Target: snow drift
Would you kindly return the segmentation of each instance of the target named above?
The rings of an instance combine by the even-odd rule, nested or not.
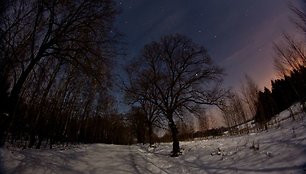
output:
[[[25,173],[23,174],[43,173],[130,173],[234,173],[306,173],[306,119],[305,114],[297,113],[294,120],[288,117],[289,112],[285,111],[279,115],[279,122],[267,131],[240,136],[221,137],[217,139],[182,142],[183,155],[176,158],[168,157],[172,147],[171,143],[164,143],[160,144],[155,148],[150,148],[145,145],[139,145],[125,146],[98,144],[88,145],[81,145],[77,147],[72,147],[68,149],[40,150],[28,149],[24,150],[13,148],[8,148],[0,149],[1,156],[0,167],[0,173]]]

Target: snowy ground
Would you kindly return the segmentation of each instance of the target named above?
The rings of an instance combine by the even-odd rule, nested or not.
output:
[[[184,149],[182,155],[176,158],[168,157],[171,150],[171,144],[167,143],[158,145],[156,149],[151,149],[146,146],[135,145],[129,146],[106,145],[104,144],[84,145],[64,150],[59,149],[53,150],[40,150],[28,149],[24,150],[9,148],[11,149],[0,149],[0,173],[26,173],[30,174],[41,173],[110,173],[133,173],[137,174],[148,173],[215,173],[219,174],[224,173],[301,173],[306,173],[306,119],[305,115],[298,115],[295,122],[291,118],[283,121],[274,128],[258,133],[242,136],[230,137],[208,140],[201,140],[189,142],[182,142],[180,146]],[[249,148],[254,145],[255,148]]]

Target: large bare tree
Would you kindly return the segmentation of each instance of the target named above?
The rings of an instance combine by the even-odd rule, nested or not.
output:
[[[131,97],[139,101],[141,100],[145,100],[157,106],[164,117],[167,121],[172,134],[173,146],[172,156],[176,156],[179,155],[180,149],[178,137],[178,130],[175,121],[177,119],[192,113],[194,114],[202,110],[202,105],[219,105],[225,92],[219,88],[219,85],[215,85],[211,82],[218,82],[222,76],[222,70],[217,66],[213,64],[210,57],[205,49],[184,36],[179,34],[175,34],[162,37],[159,41],[155,41],[149,44],[144,47],[140,56],[132,63],[134,66],[134,74],[130,77],[130,82],[126,90]]]

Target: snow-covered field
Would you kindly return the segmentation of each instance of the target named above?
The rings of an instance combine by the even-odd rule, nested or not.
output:
[[[171,143],[159,144],[155,149],[140,145],[124,146],[99,144],[89,145],[83,145],[63,150],[59,149],[51,150],[41,150],[29,149],[23,150],[11,148],[7,149],[0,149],[0,173],[26,173],[30,174],[53,173],[96,173],[100,174],[107,173],[133,173],[137,174],[148,173],[217,173],[286,173],[306,173],[306,116],[301,114],[296,116],[296,120],[288,119],[283,121],[274,128],[258,133],[253,133],[249,135],[230,137],[224,137],[216,139],[185,142],[180,142],[183,149],[183,155],[176,158],[168,157],[171,150]]]

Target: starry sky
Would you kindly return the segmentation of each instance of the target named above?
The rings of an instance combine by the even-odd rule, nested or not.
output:
[[[246,73],[253,78],[261,89],[265,86],[269,87],[271,79],[276,79],[276,74],[273,62],[273,42],[278,42],[281,38],[281,33],[286,32],[292,33],[297,32],[296,28],[291,22],[289,18],[293,16],[288,7],[289,0],[152,0],[117,0],[121,13],[117,19],[116,27],[120,32],[124,34],[123,40],[125,44],[125,51],[127,55],[119,62],[124,64],[139,54],[142,47],[153,40],[157,40],[163,35],[175,33],[180,33],[187,36],[197,43],[207,48],[214,62],[224,68],[226,75],[224,79],[224,85],[228,87],[238,88],[243,80]],[[299,6],[299,0],[290,0],[295,4]]]

